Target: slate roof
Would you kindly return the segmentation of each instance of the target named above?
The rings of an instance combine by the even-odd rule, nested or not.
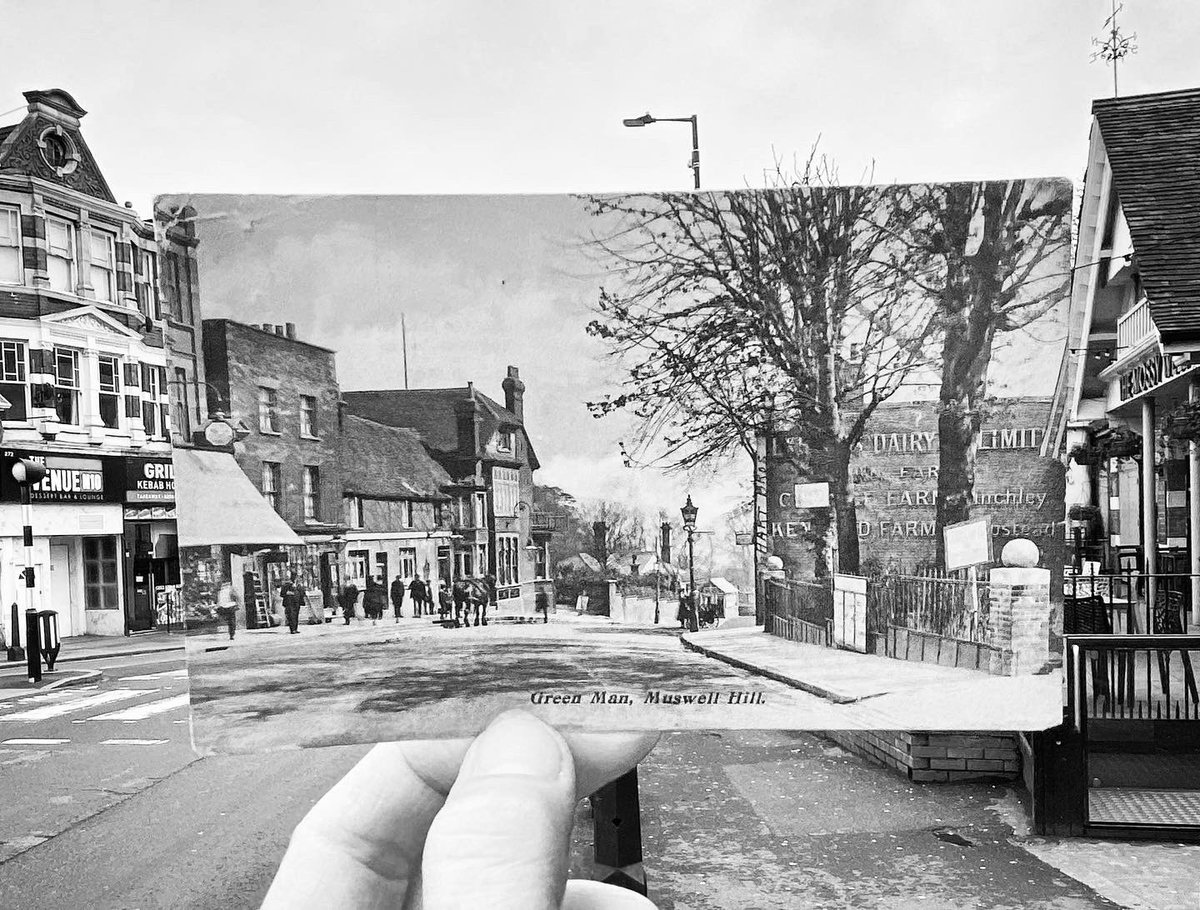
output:
[[[354,467],[354,471],[347,471],[343,484],[345,492],[368,497],[443,500],[448,498],[441,489],[451,483],[450,475],[429,455],[417,432],[411,429],[387,426],[352,415],[345,415],[343,425],[343,443]]]
[[[455,454],[458,448],[458,434],[455,408],[457,403],[473,397],[482,415],[480,430],[481,444],[485,444],[502,424],[523,429],[523,423],[514,413],[473,387],[463,387],[435,389],[345,391],[341,394],[349,411],[367,419],[393,427],[406,427],[416,430],[430,448],[442,453]],[[531,443],[526,437],[531,466],[537,470],[538,462]]]
[[[1174,340],[1200,340],[1200,88],[1180,91],[1097,100],[1092,107],[1113,173],[1113,182],[1128,223],[1139,270],[1153,318],[1166,344]]]

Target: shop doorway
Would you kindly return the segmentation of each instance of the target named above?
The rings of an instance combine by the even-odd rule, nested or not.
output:
[[[50,543],[50,570],[42,608],[56,610],[57,614],[59,637],[65,637],[82,634],[86,631],[81,616],[77,615],[78,609],[74,596],[71,567],[71,547],[66,543]]]
[[[151,532],[149,523],[141,522],[127,524],[130,540],[132,587],[127,614],[129,632],[139,632],[152,630],[155,626],[156,615],[155,582],[152,569],[153,555]]]

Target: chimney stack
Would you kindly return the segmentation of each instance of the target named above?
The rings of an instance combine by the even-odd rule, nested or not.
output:
[[[660,545],[660,561],[665,564],[671,564],[671,526],[669,522],[662,522],[660,529],[661,536]]]
[[[509,365],[507,369],[507,375],[502,384],[505,397],[505,407],[514,414],[523,424],[523,396],[525,389],[525,384],[520,380],[518,367]]]
[[[279,337],[285,337],[285,331],[283,325],[274,325],[274,331],[275,335]]]
[[[290,340],[296,340],[296,327],[295,323],[289,322],[285,324],[285,329],[286,337]]]

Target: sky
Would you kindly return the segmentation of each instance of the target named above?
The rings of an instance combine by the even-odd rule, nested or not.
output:
[[[116,195],[147,215],[159,193],[558,193],[689,188],[689,127],[673,122],[626,130],[620,120],[647,112],[662,117],[698,115],[704,188],[758,187],[775,160],[790,165],[816,145],[838,162],[842,181],[905,182],[1026,176],[1083,176],[1092,99],[1113,95],[1112,69],[1090,59],[1110,8],[1107,0],[1011,0],[954,4],[938,0],[832,2],[465,2],[246,2],[89,4],[0,0],[7,79],[0,100],[0,125],[20,119],[23,89],[61,87],[89,110],[83,132]],[[566,285],[544,242],[575,227],[577,211],[545,201],[536,233],[524,228],[512,205],[489,209],[489,230],[474,230],[469,218],[450,239],[437,243],[428,224],[357,280],[385,277],[412,320],[413,384],[460,384],[470,378],[495,398],[509,357],[433,353],[468,321],[521,358],[532,412],[547,426],[550,389],[584,383],[595,364],[578,355],[540,364],[526,355],[523,328],[503,321],[504,302],[520,292],[523,306],[550,333],[538,336],[539,351],[569,328],[553,322]],[[318,304],[337,297],[313,284],[323,274],[308,231],[294,223],[296,237],[258,235],[290,263],[287,275],[268,278],[265,264],[242,260],[242,290],[223,289],[201,274],[206,315],[236,314],[247,321],[284,321],[272,295],[286,289],[303,338],[319,332],[340,351],[338,365],[346,388],[364,387],[387,374],[386,336],[352,314],[341,331]],[[1121,95],[1199,86],[1200,3],[1130,0],[1121,15],[1139,50],[1119,70]],[[609,450],[600,468],[593,450],[575,462],[552,445],[542,456],[545,482],[586,485],[668,502],[683,496],[686,481],[632,481]],[[557,410],[556,434],[610,449],[613,434]],[[343,218],[323,241],[351,247],[372,218]],[[55,22],[53,42],[27,39]],[[462,206],[425,204],[426,212],[460,211]],[[449,288],[440,306],[430,288]]]

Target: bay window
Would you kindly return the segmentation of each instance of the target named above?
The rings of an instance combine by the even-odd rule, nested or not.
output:
[[[22,255],[20,233],[20,212],[17,208],[0,207],[0,284],[22,284]]]
[[[518,553],[519,543],[517,535],[505,535],[496,536],[496,569],[497,585],[502,587],[515,585],[519,583],[519,558]]]
[[[514,468],[493,467],[493,507],[496,516],[515,517],[517,513],[520,491],[519,470]]]
[[[46,220],[46,230],[48,251],[47,264],[50,289],[72,294],[77,293],[75,266],[75,229],[71,222],[49,216]]]

